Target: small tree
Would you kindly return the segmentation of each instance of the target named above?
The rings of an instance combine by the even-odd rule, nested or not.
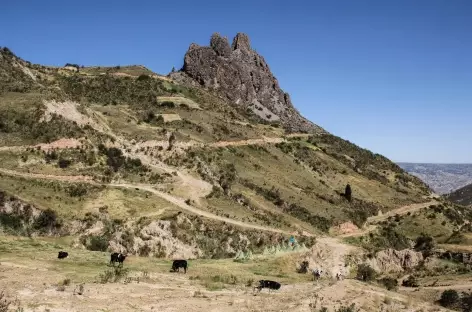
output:
[[[349,201],[351,201],[352,197],[352,192],[350,184],[347,184],[345,188],[345,192],[344,194],[345,198]]]
[[[356,277],[357,279],[362,281],[367,282],[371,281],[375,279],[376,273],[374,269],[368,265],[366,264],[360,264],[358,267],[357,271],[357,275]]]
[[[440,297],[439,302],[442,306],[447,307],[452,307],[456,306],[459,302],[460,298],[458,293],[455,290],[449,289],[450,290],[445,290],[441,295],[441,299]]]
[[[422,234],[416,238],[415,243],[414,249],[417,251],[422,252],[422,253],[424,257],[429,257],[427,256],[431,255],[433,248],[434,250],[435,244],[434,239],[430,236],[423,234]]]

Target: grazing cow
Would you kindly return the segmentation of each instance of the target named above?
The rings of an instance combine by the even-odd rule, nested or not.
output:
[[[268,288],[270,294],[270,290],[276,290],[280,289],[281,285],[280,283],[274,281],[266,280],[259,280],[259,285],[254,288],[257,289],[258,289],[259,293],[262,289],[263,288]]]
[[[116,252],[111,254],[110,265],[113,265],[114,267],[115,262],[118,262],[119,266],[123,266],[123,263],[127,255],[120,253],[116,253]]]
[[[58,255],[58,259],[63,259],[68,257],[68,253],[63,251],[59,251]]]
[[[179,271],[180,273],[180,268],[183,268],[185,274],[187,271],[187,269],[188,265],[187,260],[174,260],[170,272],[174,272]]]

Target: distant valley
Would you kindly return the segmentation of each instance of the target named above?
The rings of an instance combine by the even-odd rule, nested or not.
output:
[[[441,194],[449,193],[472,183],[472,164],[442,164],[420,163],[397,163],[400,167],[409,173],[419,178],[429,185],[436,193]]]

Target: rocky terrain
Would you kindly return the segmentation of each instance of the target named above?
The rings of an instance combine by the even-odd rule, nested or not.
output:
[[[418,177],[427,184],[438,194],[446,194],[454,191],[471,183],[472,183],[472,164],[431,164],[409,163],[399,163],[399,166],[411,174]]]
[[[294,132],[322,132],[322,129],[300,115],[291,102],[289,94],[284,92],[280,87],[277,80],[273,75],[263,57],[251,48],[249,37],[245,34],[238,33],[230,44],[227,38],[216,33],[211,36],[210,45],[202,47],[192,43],[185,55],[182,72],[204,87],[216,91],[224,96],[229,104],[237,106],[241,110],[252,113],[262,120],[269,122],[276,122],[280,120],[287,130]],[[171,74],[172,78],[178,78],[179,74]]]
[[[59,67],[34,64],[22,59],[5,47],[0,51],[0,308],[8,305],[16,311],[87,311],[96,310],[145,311],[208,310],[229,311],[357,311],[439,311],[437,300],[446,286],[458,284],[465,289],[470,268],[466,262],[470,240],[472,215],[467,208],[434,195],[426,184],[386,158],[329,133],[300,116],[263,59],[251,46],[248,35],[238,33],[231,44],[223,37],[214,33],[207,48],[192,44],[184,57],[184,67],[167,75],[156,74],[142,66],[86,67],[72,63]],[[252,295],[252,288],[262,278],[280,281],[283,287],[277,293]],[[171,259],[184,258],[190,260],[189,275],[168,272]],[[110,252],[122,252],[128,255],[124,268],[107,267]],[[313,285],[310,269],[322,269],[325,274]],[[456,298],[454,309],[471,299],[465,293]],[[56,259],[59,250],[68,250],[70,257],[62,260]],[[449,252],[463,256],[442,257]],[[413,292],[414,285],[422,285],[421,290]],[[339,273],[347,279],[336,280]]]

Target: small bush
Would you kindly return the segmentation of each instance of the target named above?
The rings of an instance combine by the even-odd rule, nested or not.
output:
[[[63,285],[59,285],[61,286],[57,286],[56,291],[59,291],[64,292],[65,290],[65,286]]]
[[[152,79],[149,75],[144,74],[140,75],[137,79],[137,81],[146,81]]]
[[[168,101],[162,101],[164,102],[160,103],[160,106],[170,108],[175,108],[175,106],[174,102]]]
[[[354,303],[350,304],[352,305],[346,306],[342,306],[336,309],[335,308],[335,312],[358,312],[361,310],[357,308],[356,307]]]
[[[110,283],[117,282],[121,279],[126,278],[128,274],[128,269],[124,269],[119,267],[115,267],[115,268],[106,270],[102,273],[99,275],[100,283],[104,284],[106,283]]]
[[[57,216],[56,212],[50,209],[45,209],[47,210],[42,211],[38,217],[34,222],[33,227],[38,230],[45,231],[60,227],[61,225],[57,217]]]
[[[453,307],[457,306],[460,300],[459,293],[458,295],[457,291],[451,289],[449,290],[445,290],[441,295],[441,299],[440,297],[439,302],[442,306],[447,307]]]
[[[388,277],[384,277],[386,278],[382,278],[380,281],[387,289],[388,290],[396,290],[398,287],[398,282],[396,279]]]
[[[365,282],[369,282],[375,279],[376,273],[374,269],[368,265],[366,264],[360,264],[358,267],[357,271],[357,275],[356,277],[357,279]]]
[[[81,197],[87,194],[88,190],[86,185],[84,184],[70,184],[72,185],[68,186],[66,190],[68,194],[72,197]]]
[[[58,166],[63,169],[64,169],[70,166],[72,162],[72,161],[68,159],[60,158],[58,162]]]
[[[434,239],[430,236],[423,234],[421,236],[417,237],[414,248],[416,252],[417,251],[422,252],[424,257],[428,257],[431,253],[435,246],[435,244]]]
[[[402,285],[402,286],[407,287],[419,287],[419,284],[416,278],[412,275],[410,275],[407,279],[403,280]]]
[[[93,251],[106,251],[108,248],[109,243],[107,239],[101,236],[91,236],[90,239],[87,249]]]

